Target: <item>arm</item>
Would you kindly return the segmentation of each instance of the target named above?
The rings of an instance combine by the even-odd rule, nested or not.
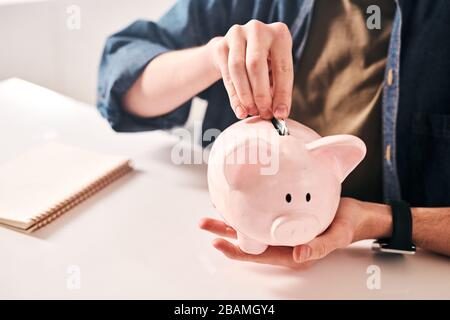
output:
[[[171,112],[190,99],[220,79],[221,75],[214,66],[210,52],[210,45],[182,50],[168,52],[159,56],[149,63],[141,75],[124,96],[123,104],[129,112],[142,117],[153,117],[162,115]]]
[[[275,85],[274,104],[280,110],[277,114],[285,118],[289,111],[293,79],[291,44],[290,34],[285,25],[278,23],[267,24],[254,22],[246,26],[249,20],[256,18],[267,23],[274,22],[274,18],[281,9],[277,2],[265,1],[191,0],[179,0],[158,22],[139,20],[107,39],[99,68],[97,106],[102,116],[106,118],[114,130],[129,132],[158,129],[168,129],[185,123],[190,112],[191,98],[220,78],[211,68],[215,68],[220,71],[233,108],[240,118],[258,112],[253,103],[262,110],[261,115],[268,118],[272,116],[271,104],[272,100],[269,84],[272,80],[279,78],[278,85]],[[212,52],[207,53],[210,40],[225,35]],[[243,59],[245,52],[245,44],[252,59],[247,60]],[[272,68],[273,79],[269,79],[268,67]],[[294,15],[285,18],[288,23],[292,23]],[[290,2],[294,13],[297,7],[295,2]],[[207,89],[202,96],[206,98],[208,94]],[[247,66],[252,70],[247,73]],[[267,60],[270,55],[271,63]]]
[[[450,256],[450,208],[412,208],[413,234],[413,243],[418,247],[445,255]],[[392,230],[392,222],[390,206],[365,202],[359,202],[360,209],[366,217],[365,221],[354,235],[352,242],[365,239],[373,239],[390,237]],[[349,210],[355,210],[350,207]]]
[[[449,256],[450,256],[450,208],[412,208],[413,224],[413,240],[416,246]]]
[[[193,91],[184,94],[184,98],[168,102],[173,105],[162,110],[150,111],[149,117],[139,116],[148,114],[139,112],[142,107],[141,102],[134,106],[140,97],[131,99],[133,106],[130,110],[138,112],[130,112],[124,105],[125,95],[138,79],[143,79],[162,61],[167,61],[165,56],[173,55],[186,56],[184,61],[196,55],[200,51],[195,49],[189,50],[184,49],[200,47],[216,36],[225,34],[234,10],[234,2],[221,0],[178,0],[174,6],[157,22],[138,20],[122,30],[108,37],[102,56],[98,76],[98,89],[97,106],[102,116],[106,118],[114,130],[124,132],[130,132],[160,129],[167,129],[184,124],[188,117],[192,98],[198,91],[207,86],[208,79],[202,84],[196,85]],[[155,86],[159,83],[165,74],[164,72],[149,78]],[[174,76],[175,72],[169,69],[164,71]],[[146,97],[147,92],[143,92],[141,96]],[[144,71],[146,76],[140,77]],[[149,80],[141,82],[147,84]],[[140,90],[133,90],[134,94]],[[154,91],[150,88],[153,97]],[[208,96],[205,90],[204,97]],[[147,99],[146,103],[153,101]],[[179,104],[174,106],[174,101]],[[189,65],[190,61],[183,66]],[[199,72],[205,71],[200,68]],[[183,89],[178,86],[177,90]],[[184,81],[190,79],[186,77]],[[178,83],[183,84],[183,80]]]
[[[206,45],[201,47],[167,53],[158,57],[148,64],[144,71],[127,92],[124,97],[123,103],[129,112],[142,117],[150,117],[159,116],[172,111],[180,105],[211,85],[222,77],[230,100],[230,104],[238,118],[244,118],[250,115],[260,115],[264,118],[271,119],[274,115],[279,118],[286,118],[289,114],[294,76],[293,72],[292,41],[288,27],[281,23],[266,24],[253,20],[244,25],[234,25],[224,37],[216,37]]]
[[[238,247],[223,239],[216,239],[213,244],[219,250],[232,259],[268,264],[281,265],[293,268],[300,268],[307,262],[323,258],[334,250],[346,247],[352,243],[361,240],[367,239],[388,238],[392,232],[392,219],[390,207],[386,205],[359,201],[351,198],[342,198],[336,215],[330,227],[322,234],[310,242],[293,248],[281,247],[270,247],[262,255],[249,255],[242,252]],[[419,247],[450,256],[450,208],[412,208],[413,222],[413,241]],[[200,224],[201,228],[222,236],[234,238],[236,235],[234,230],[222,222],[211,219],[203,219]]]

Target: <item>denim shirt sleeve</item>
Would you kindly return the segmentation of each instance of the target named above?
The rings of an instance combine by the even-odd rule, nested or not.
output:
[[[229,4],[235,2],[226,0],[180,0],[157,22],[138,20],[107,39],[99,68],[97,106],[102,116],[107,119],[113,129],[122,132],[132,132],[159,129],[169,129],[173,127],[184,125],[190,112],[191,100],[186,102],[170,113],[158,117],[146,118],[135,116],[125,110],[121,102],[123,96],[143,71],[147,64],[160,54],[168,51],[203,45],[216,35],[222,35],[226,33],[229,16],[225,13],[230,10]]]

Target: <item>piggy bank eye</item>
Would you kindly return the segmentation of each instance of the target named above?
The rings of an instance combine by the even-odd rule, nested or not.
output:
[[[288,193],[288,195],[287,193],[285,198],[288,203],[290,203],[292,201],[292,197],[291,194]]]
[[[308,203],[311,199],[311,197],[310,193],[307,193],[306,196],[306,200]]]

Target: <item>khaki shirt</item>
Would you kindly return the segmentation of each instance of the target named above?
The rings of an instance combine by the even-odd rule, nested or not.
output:
[[[348,177],[343,184],[343,195],[367,201],[382,201],[381,103],[383,83],[390,37],[395,9],[394,0],[317,0],[314,9],[310,34],[296,71],[291,116],[294,119],[310,127],[323,136],[337,134],[352,134],[358,136],[366,143],[368,151],[365,159]],[[381,29],[368,30],[366,20],[370,15],[365,12],[370,5],[378,5],[381,10]]]

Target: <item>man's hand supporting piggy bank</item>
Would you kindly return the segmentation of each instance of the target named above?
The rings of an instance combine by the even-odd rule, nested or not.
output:
[[[356,216],[345,217],[337,210],[339,206],[358,206],[356,199],[353,204],[350,198],[340,201],[341,184],[348,175],[364,158],[366,151],[365,145],[359,138],[349,135],[335,135],[322,138],[311,129],[292,120],[285,121],[289,130],[289,135],[281,135],[271,122],[257,117],[252,117],[238,122],[226,129],[216,140],[211,150],[208,167],[208,184],[213,205],[222,216],[226,223],[211,219],[204,219],[201,223],[202,228],[220,235],[238,239],[238,248],[223,239],[216,240],[215,246],[231,258],[292,266],[297,261],[310,259],[312,255],[326,255],[326,249],[320,247],[319,252],[312,252],[315,240],[324,237],[331,237],[326,241],[333,241],[336,247],[349,245],[356,235],[347,231],[345,235],[334,232],[348,227],[348,224],[355,224],[355,232],[360,222]],[[265,261],[274,257],[278,258],[277,262]],[[297,247],[299,252],[292,252],[292,247]]]

